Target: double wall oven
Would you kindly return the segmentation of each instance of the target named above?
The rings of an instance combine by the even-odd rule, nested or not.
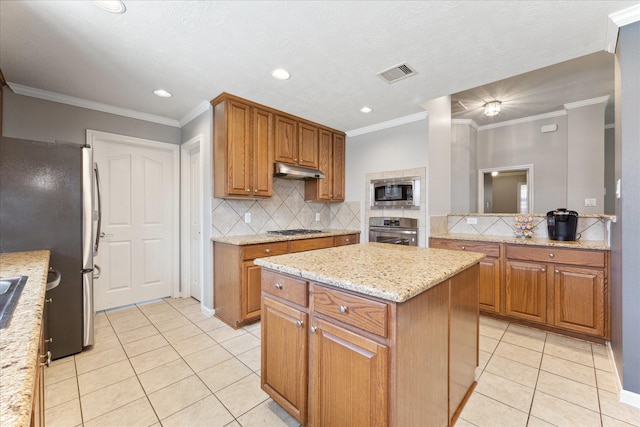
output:
[[[418,246],[418,228],[417,219],[411,218],[379,217],[370,217],[369,222],[369,242],[373,242],[404,245],[411,246]]]

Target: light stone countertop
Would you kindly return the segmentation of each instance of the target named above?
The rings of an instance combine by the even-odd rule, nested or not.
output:
[[[509,236],[472,234],[450,233],[441,233],[439,234],[433,234],[428,237],[433,238],[455,240],[462,240],[484,242],[489,242],[513,244],[538,246],[557,247],[576,249],[599,250],[610,250],[609,244],[605,241],[594,240],[562,241],[553,240],[546,238],[532,237],[532,238]]]
[[[358,244],[256,259],[254,263],[263,267],[363,294],[395,302],[404,302],[449,278],[480,261],[485,255],[478,253],[446,250],[377,243]]]
[[[351,234],[360,234],[360,230],[326,229],[319,233],[303,234],[285,236],[274,234],[257,234],[249,235],[227,236],[222,236],[212,237],[211,240],[215,242],[224,243],[235,245],[247,245],[285,241],[306,239],[335,236]]]
[[[36,374],[38,367],[38,350],[50,254],[48,250],[39,251],[4,253],[0,254],[0,277],[29,276],[23,289],[9,324],[5,328],[0,330],[0,422],[2,426],[26,426],[30,425],[31,410]]]

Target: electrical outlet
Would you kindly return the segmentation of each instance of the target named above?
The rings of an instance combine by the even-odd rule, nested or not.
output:
[[[594,198],[586,198],[585,201],[585,206],[588,207],[595,207],[596,205],[596,199]]]
[[[320,213],[315,213],[315,221],[320,221]]]
[[[251,223],[251,214],[250,212],[246,212],[244,215],[244,219],[245,223]]]
[[[473,225],[478,223],[478,221],[477,217],[467,217],[466,219],[466,223],[470,225]]]

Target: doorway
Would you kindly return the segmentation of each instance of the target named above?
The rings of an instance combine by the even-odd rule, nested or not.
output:
[[[184,143],[181,147],[181,257],[181,296],[186,297],[190,296],[202,302],[203,253],[202,247],[202,196],[203,180],[201,162],[201,147],[202,134]]]
[[[179,247],[178,243],[179,221],[179,150],[177,145],[88,130],[86,142],[94,148],[94,160],[100,172],[102,196],[101,246],[94,262],[102,268],[101,277],[94,281],[95,309],[98,311],[169,296],[177,296],[179,292]]]

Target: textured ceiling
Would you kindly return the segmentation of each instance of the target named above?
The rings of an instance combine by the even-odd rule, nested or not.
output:
[[[125,1],[128,10],[122,15],[108,14],[87,1],[0,1],[0,65],[7,82],[181,121],[203,101],[208,101],[224,91],[346,131],[421,112],[424,102],[603,50],[609,14],[638,4],[638,1],[432,1],[417,2],[286,1]],[[417,70],[418,75],[389,85],[374,74],[405,61]],[[269,74],[276,67],[288,68],[293,77],[287,81],[275,81]],[[161,87],[175,94],[171,99],[160,99],[151,92]],[[375,110],[366,116],[358,111],[365,104]]]

